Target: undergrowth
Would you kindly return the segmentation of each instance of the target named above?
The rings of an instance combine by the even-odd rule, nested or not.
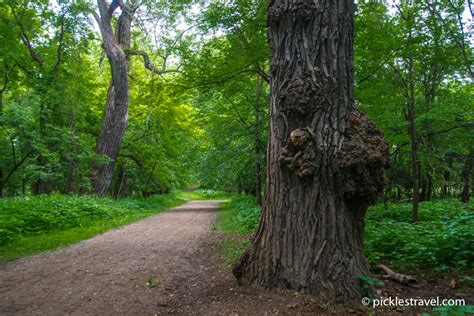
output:
[[[93,236],[109,229],[129,223],[157,213],[167,208],[181,204],[182,200],[178,198],[176,193],[162,195],[157,195],[146,199],[136,198],[113,200],[113,199],[84,196],[77,197],[73,196],[58,195],[8,198],[0,199],[0,260],[12,259],[71,244]]]
[[[445,270],[457,270],[472,271],[474,260],[474,203],[466,204],[453,199],[420,202],[420,221],[414,224],[411,219],[411,205],[407,203],[393,203],[385,210],[383,205],[376,205],[370,208],[366,217],[365,242],[365,252],[370,264],[375,265],[383,262],[398,270],[421,274],[429,273],[435,273]],[[225,238],[221,242],[224,248],[228,262],[232,262],[242,254],[249,242],[249,237],[258,225],[260,210],[255,204],[253,197],[233,197],[230,202],[223,205],[219,217],[217,228],[224,233]]]

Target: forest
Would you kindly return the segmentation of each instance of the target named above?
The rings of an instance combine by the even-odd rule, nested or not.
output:
[[[89,314],[251,314],[360,314],[467,315],[474,312],[474,203],[472,199],[474,166],[473,3],[462,0],[339,1],[323,0],[0,0],[0,275],[0,314]],[[81,287],[71,287],[76,307],[57,298],[47,305],[51,293],[14,287],[24,281],[18,271],[27,271],[41,284],[48,282],[42,271],[49,264],[43,252],[67,263],[77,257],[92,258],[92,246],[99,253],[96,240],[156,219],[158,227],[141,228],[103,242],[120,248],[106,255],[116,259],[114,269],[123,273],[133,258],[155,258],[146,268],[130,263],[139,284],[136,294],[143,300],[115,305],[129,284],[113,283],[108,294],[101,291],[88,307],[83,298],[91,294]],[[386,297],[462,300],[463,304],[430,304],[377,306]],[[161,256],[176,262],[162,262],[162,268],[179,266],[169,275],[154,266]],[[100,270],[99,254],[95,261],[79,263]],[[188,267],[209,267],[206,277]],[[203,288],[186,287],[184,275]],[[202,211],[194,220],[186,217],[195,208]],[[175,252],[159,250],[170,244]],[[177,292],[174,296],[166,292],[170,286]],[[66,275],[55,282],[69,282]]]

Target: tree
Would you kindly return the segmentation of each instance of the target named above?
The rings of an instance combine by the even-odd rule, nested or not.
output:
[[[178,72],[173,69],[166,69],[167,56],[163,57],[163,70],[156,69],[146,52],[131,49],[131,31],[133,18],[137,18],[135,13],[143,3],[135,0],[122,1],[114,0],[109,4],[104,0],[97,0],[99,14],[93,12],[94,18],[99,26],[102,37],[104,50],[108,58],[111,71],[111,79],[108,91],[102,127],[96,143],[96,153],[108,157],[108,162],[104,164],[94,164],[94,192],[99,195],[105,195],[109,189],[114,171],[115,161],[119,153],[121,143],[127,127],[128,119],[129,93],[129,82],[128,78],[130,65],[130,56],[135,55],[143,58],[144,67],[153,73],[159,75],[170,72]],[[114,12],[120,8],[120,13],[114,29],[113,24]],[[186,4],[186,1],[179,1],[171,7],[175,10]]]
[[[354,301],[360,297],[361,290],[357,276],[369,273],[362,249],[364,226],[364,216],[368,206],[375,201],[385,184],[384,170],[388,162],[388,145],[379,129],[369,118],[355,109],[353,91],[353,62],[354,2],[350,0],[337,2],[328,0],[307,1],[289,0],[273,0],[268,7],[269,40],[271,47],[271,60],[270,71],[271,83],[270,126],[265,201],[261,220],[251,247],[234,267],[233,271],[240,284],[256,284],[268,287],[290,288],[319,295],[329,301]]]
[[[96,154],[106,155],[110,160],[104,164],[96,164],[94,168],[94,189],[96,194],[101,195],[105,195],[108,191],[111,182],[114,169],[114,163],[119,151],[121,142],[127,126],[128,116],[129,86],[128,78],[129,64],[129,56],[126,51],[130,49],[132,13],[137,9],[130,7],[134,4],[129,1],[125,4],[121,1],[113,1],[110,5],[104,0],[97,0],[100,16],[96,14],[94,16],[99,26],[103,41],[105,52],[109,61],[111,72],[111,80],[108,92],[103,121],[99,137],[97,138],[96,149]],[[121,10],[121,12],[114,31],[112,24],[112,19],[114,12],[119,6]]]
[[[213,1],[203,7],[201,13],[195,19],[200,34],[194,36],[205,36],[205,39],[188,41],[189,46],[181,54],[183,61],[183,86],[187,89],[193,88],[193,102],[199,113],[206,135],[201,157],[198,178],[202,186],[255,195],[257,205],[262,203],[262,185],[267,134],[268,98],[268,72],[269,50],[266,40],[266,29],[265,25],[266,1],[240,0],[228,3]]]

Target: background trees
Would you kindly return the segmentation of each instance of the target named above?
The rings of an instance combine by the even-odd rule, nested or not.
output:
[[[146,194],[193,182],[209,187],[255,194],[257,198],[263,196],[259,191],[264,180],[265,158],[268,123],[269,87],[268,83],[269,49],[266,39],[266,1],[237,0],[229,3],[218,1],[201,2],[179,1],[143,1],[126,4],[133,8],[140,3],[131,26],[130,51],[147,53],[129,56],[129,121],[113,170],[109,195]],[[390,143],[391,167],[388,171],[389,183],[384,195],[386,201],[412,199],[417,179],[419,201],[450,196],[469,198],[472,158],[473,117],[470,25],[463,14],[468,4],[462,1],[404,1],[386,4],[359,2],[355,16],[355,94],[357,105],[379,125]],[[5,196],[34,193],[84,193],[93,191],[94,175],[93,166],[110,166],[110,159],[95,150],[101,128],[111,72],[104,55],[103,40],[90,12],[98,10],[95,2],[79,1],[59,1],[54,5],[46,1],[9,1],[0,7],[0,189]],[[416,146],[412,147],[411,124],[416,132]],[[165,60],[169,74],[159,75]],[[111,28],[117,27],[118,18],[111,18]],[[123,13],[118,5],[115,9],[117,17]],[[416,160],[410,158],[416,150]]]

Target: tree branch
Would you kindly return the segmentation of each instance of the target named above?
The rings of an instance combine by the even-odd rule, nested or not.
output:
[[[54,66],[54,71],[58,71],[57,70],[62,61],[62,52],[64,37],[65,33],[64,26],[64,22],[65,14],[66,14],[68,10],[66,8],[66,11],[62,14],[60,18],[61,20],[60,28],[59,41],[57,51],[57,58],[56,62]]]
[[[391,53],[386,57],[384,57],[381,63],[373,70],[367,75],[361,79],[356,82],[355,85],[356,86],[363,82],[363,81],[367,80],[377,73],[386,63],[388,60],[392,55],[392,53]]]
[[[440,134],[443,134],[459,128],[474,128],[474,124],[472,123],[470,124],[463,124],[457,125],[447,128],[446,129],[432,132],[419,136],[417,137],[420,139],[428,138],[429,137]],[[389,155],[391,156],[395,155],[402,147],[407,145],[411,143],[409,142],[405,142],[398,145],[398,147]]]
[[[143,57],[144,67],[152,72],[152,73],[160,75],[167,73],[172,73],[172,72],[176,73],[180,73],[182,72],[178,69],[173,69],[167,70],[166,67],[166,58],[163,65],[163,69],[159,70],[157,70],[151,61],[147,53],[143,51],[133,50],[128,50],[126,53],[130,55],[134,55],[141,56]]]
[[[41,66],[45,63],[44,62],[40,56],[35,52],[33,48],[30,40],[27,34],[23,25],[17,15],[13,5],[9,3],[9,6],[11,10],[16,22],[19,27],[21,32],[20,37],[21,40],[27,48],[29,52],[30,55],[36,63],[40,66]]]
[[[6,185],[10,178],[13,174],[24,162],[27,158],[31,155],[32,151],[30,151],[21,159],[19,163],[15,164],[14,165],[12,169],[10,170],[5,179],[3,182],[3,185]]]
[[[6,91],[7,86],[9,82],[9,78],[13,71],[16,66],[15,64],[9,68],[6,62],[5,62],[4,66],[5,72],[3,84],[1,90],[0,88],[0,93],[2,93]]]

